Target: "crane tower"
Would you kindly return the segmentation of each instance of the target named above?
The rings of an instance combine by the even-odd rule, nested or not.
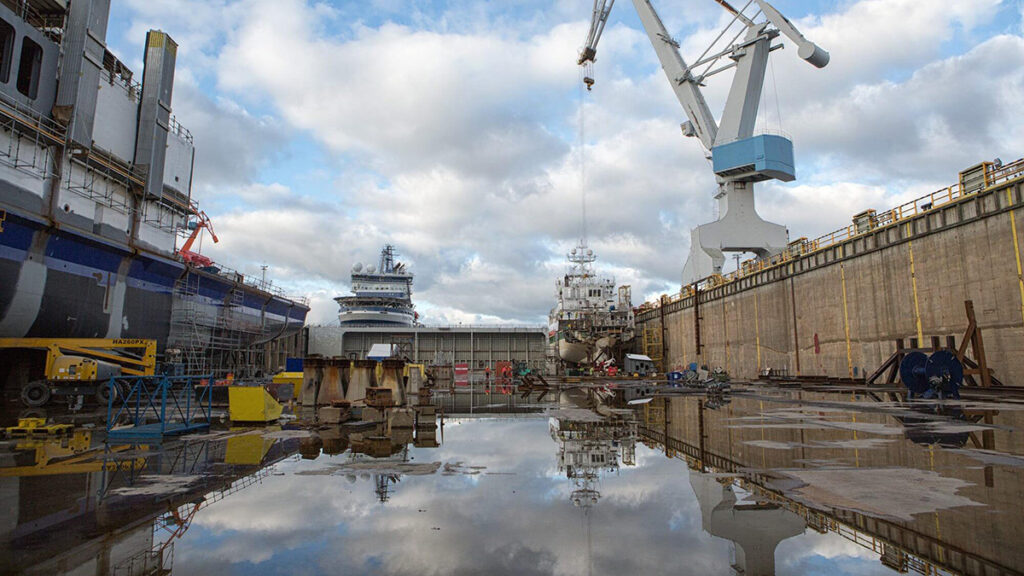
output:
[[[734,16],[726,28],[692,65],[688,65],[679,52],[679,43],[672,38],[649,0],[631,0],[674,91],[688,118],[682,125],[683,135],[698,139],[710,156],[717,182],[718,220],[692,228],[690,252],[683,270],[684,286],[722,271],[726,252],[753,252],[759,257],[771,256],[784,250],[789,241],[786,226],[763,220],[755,210],[754,183],[772,179],[788,182],[795,179],[792,141],[783,135],[754,133],[769,53],[783,46],[771,44],[781,33],[797,45],[799,57],[820,69],[829,63],[829,54],[802,35],[781,13],[765,0],[750,0],[738,11],[726,0],[713,0]],[[591,68],[596,57],[596,48],[615,0],[594,0],[592,20],[586,43],[579,56],[578,64],[584,67],[584,81],[589,89],[594,83]],[[709,77],[733,68],[735,72],[720,123],[716,122],[700,89]],[[738,21],[741,30],[724,49],[711,53],[716,44]],[[753,5],[752,16],[744,14]]]

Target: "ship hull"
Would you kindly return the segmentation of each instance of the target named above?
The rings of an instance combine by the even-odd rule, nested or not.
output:
[[[412,312],[385,310],[364,310],[349,310],[340,312],[338,317],[342,325],[355,325],[380,324],[410,326],[414,325],[414,316]]]
[[[202,271],[153,253],[133,250],[127,245],[66,229],[55,230],[27,215],[7,211],[0,238],[0,337],[99,338],[150,338],[158,341],[158,350],[163,351],[170,343],[179,344],[172,333],[173,310],[185,308],[209,312],[197,317],[211,319],[209,327],[200,326],[199,335],[213,332],[217,312],[229,304],[232,312],[226,319],[221,311],[219,329],[229,329],[242,335],[240,345],[257,344],[297,332],[304,324],[307,307],[246,285],[241,281]],[[186,277],[195,283],[195,290],[184,295],[175,293],[175,284]]]
[[[560,339],[557,344],[559,358],[565,362],[576,364],[586,361],[588,356],[588,347],[585,343],[577,342],[570,342],[564,339]]]

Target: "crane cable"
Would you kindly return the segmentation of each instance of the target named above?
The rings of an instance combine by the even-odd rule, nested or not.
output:
[[[586,173],[585,150],[586,143],[585,136],[585,95],[591,86],[587,84],[587,90],[584,90],[584,82],[579,82],[579,114],[578,137],[579,159],[579,180],[581,203],[581,242],[585,247],[587,240],[586,209]],[[588,78],[585,68],[581,66],[580,69],[581,80]]]

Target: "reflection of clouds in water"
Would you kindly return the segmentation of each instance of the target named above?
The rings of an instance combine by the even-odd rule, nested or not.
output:
[[[468,466],[487,466],[487,471],[515,472],[511,475],[404,476],[392,489],[392,499],[383,506],[375,500],[373,478],[359,478],[353,483],[341,476],[297,476],[292,473],[345,462],[348,456],[322,457],[315,461],[288,461],[278,465],[284,476],[272,476],[199,512],[192,528],[175,547],[175,568],[183,574],[221,574],[256,567],[261,572],[299,573],[464,574],[578,574],[587,572],[586,546],[582,511],[569,502],[569,481],[557,472],[557,444],[550,437],[546,419],[512,421],[496,420],[469,421],[446,430],[445,444],[436,449],[410,449],[413,462],[463,462]],[[729,574],[730,543],[701,531],[700,510],[689,483],[685,464],[638,444],[636,465],[601,477],[602,498],[591,511],[594,574],[647,573]],[[878,565],[875,558],[849,555],[853,545],[811,532],[785,542],[778,550],[778,565],[809,568],[818,556]]]
[[[834,575],[891,575],[896,573],[881,564],[876,555],[866,549],[856,546],[841,538],[819,534],[808,529],[803,536],[786,540],[779,544],[776,550],[776,566],[777,574],[805,574],[826,573]]]

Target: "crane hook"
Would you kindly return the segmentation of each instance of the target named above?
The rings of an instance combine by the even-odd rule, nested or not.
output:
[[[595,81],[593,77],[593,72],[592,61],[584,61],[582,64],[582,68],[583,83],[585,84],[588,91],[591,91]]]

